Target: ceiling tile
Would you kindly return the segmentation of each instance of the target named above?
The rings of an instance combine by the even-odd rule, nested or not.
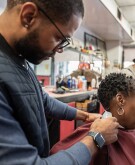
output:
[[[115,0],[118,5],[121,6],[134,5],[135,5],[135,0]]]
[[[135,22],[131,23],[130,23],[133,28],[135,28]]]
[[[126,19],[130,22],[134,22],[135,20],[135,6],[130,6],[132,7],[124,7],[120,8],[122,12]]]

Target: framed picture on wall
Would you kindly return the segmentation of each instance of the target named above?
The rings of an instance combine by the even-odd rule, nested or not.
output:
[[[97,39],[97,50],[101,51],[102,52],[105,57],[106,55],[106,46],[105,42],[99,39]]]
[[[97,38],[96,37],[89,34],[85,32],[84,35],[84,44],[85,48],[91,49],[92,47],[92,50],[97,50]]]
[[[85,49],[86,47],[90,49],[92,48],[92,50],[95,50],[97,55],[102,57],[105,58],[106,58],[107,55],[106,50],[106,45],[105,41],[102,40],[96,37],[85,32],[84,35],[84,45]]]

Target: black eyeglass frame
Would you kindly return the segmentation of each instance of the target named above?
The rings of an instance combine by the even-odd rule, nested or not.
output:
[[[70,36],[69,38],[65,37],[65,36],[55,23],[48,15],[40,6],[36,4],[36,5],[38,8],[48,19],[55,27],[59,32],[64,39],[60,42],[62,43],[59,43],[57,46],[56,45],[57,49],[62,49],[66,47],[70,44]],[[65,44],[64,45],[64,43],[65,43]]]

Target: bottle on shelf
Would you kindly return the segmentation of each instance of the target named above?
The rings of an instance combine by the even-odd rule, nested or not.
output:
[[[91,83],[91,87],[94,88],[96,87],[96,80],[94,79],[92,79]]]
[[[73,89],[77,88],[76,87],[76,82],[74,77],[73,76],[71,84],[72,82],[71,87]]]
[[[69,76],[67,82],[67,86],[70,90],[72,87],[72,81],[71,76]]]
[[[83,75],[83,83],[82,88],[83,90],[87,90],[87,81],[85,77]]]
[[[81,76],[78,76],[78,88],[81,89],[82,89],[83,82]]]

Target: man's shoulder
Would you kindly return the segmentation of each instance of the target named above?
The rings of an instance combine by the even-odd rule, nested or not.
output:
[[[5,53],[1,50],[0,51],[0,64],[7,64],[8,62],[8,60]]]
[[[0,74],[3,73],[7,72],[10,73],[12,69],[12,65],[13,67],[12,62],[12,61],[6,57],[6,53],[5,55],[0,49]]]

